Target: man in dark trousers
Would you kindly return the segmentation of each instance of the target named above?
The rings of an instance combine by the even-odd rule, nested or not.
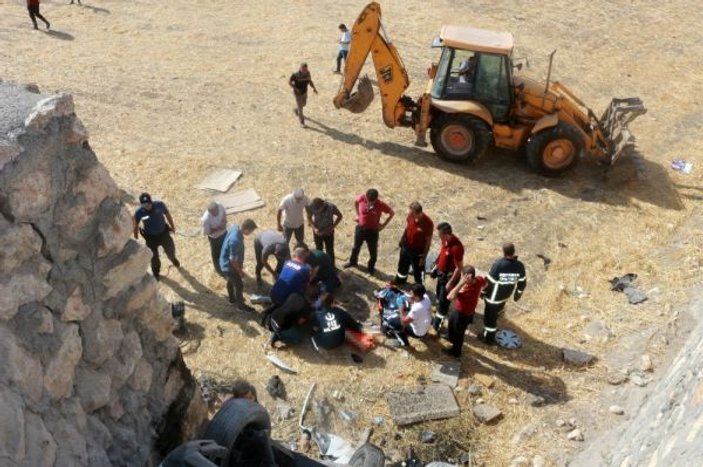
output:
[[[302,63],[298,71],[292,74],[289,80],[289,84],[293,90],[296,101],[296,108],[293,110],[299,119],[301,127],[306,128],[305,120],[303,112],[303,108],[306,106],[307,98],[307,89],[309,85],[311,87],[316,95],[318,92],[311,78],[311,76],[306,63]]]
[[[347,329],[358,331],[362,330],[363,326],[357,321],[346,311],[334,305],[334,295],[322,286],[320,293],[320,307],[315,311],[314,336],[315,344],[325,349],[330,349],[335,348],[341,345],[345,342],[345,333]]]
[[[290,252],[288,242],[286,238],[278,232],[273,230],[266,230],[256,235],[254,242],[254,246],[256,262],[256,280],[259,285],[262,283],[262,270],[266,269],[273,277],[275,281],[282,270],[284,262],[290,259]],[[269,263],[269,258],[273,255],[276,260],[276,265],[275,270]]]
[[[34,27],[34,29],[38,29],[36,18],[41,19],[45,24],[47,29],[51,28],[50,27],[50,23],[41,15],[40,10],[40,0],[27,0],[27,7],[29,15]]]
[[[475,267],[468,265],[463,268],[461,278],[457,284],[449,291],[447,298],[455,304],[450,312],[448,320],[448,337],[453,346],[448,349],[442,349],[442,352],[456,358],[460,358],[465,334],[467,328],[472,322],[476,307],[481,293],[486,283],[485,277],[480,276],[476,276]]]
[[[227,232],[227,217],[225,207],[220,203],[213,201],[209,204],[202,218],[202,233],[208,237],[214,269],[219,274],[224,276],[219,265],[219,259],[224,239]]]
[[[250,235],[257,227],[256,223],[251,219],[247,219],[240,225],[233,225],[229,228],[223,243],[220,255],[220,267],[227,279],[227,288],[229,303],[236,306],[240,309],[249,312],[254,310],[244,302],[243,289],[243,263],[245,250],[244,237]]]
[[[273,303],[277,305],[283,304],[291,294],[298,294],[305,297],[311,277],[311,267],[306,262],[310,253],[305,247],[299,247],[294,250],[291,260],[286,261],[278,277],[271,290],[270,295]]]
[[[377,258],[377,252],[379,236],[379,232],[384,229],[393,217],[394,213],[393,209],[384,202],[380,200],[378,190],[371,188],[364,194],[359,195],[354,203],[354,208],[357,215],[357,225],[355,229],[354,240],[353,246],[350,258],[342,267],[347,268],[357,266],[358,258],[362,244],[366,242],[369,253],[369,259],[367,264],[369,274],[373,275],[375,271],[375,265]],[[387,215],[384,221],[380,222],[383,214]]]
[[[436,314],[432,324],[436,332],[439,333],[443,322],[449,310],[450,301],[447,296],[449,292],[459,280],[463,266],[464,247],[459,238],[454,235],[450,223],[442,222],[437,227],[438,234],[441,242],[441,246],[437,262],[432,274],[436,279],[436,289],[437,305]]]
[[[484,293],[485,308],[484,315],[484,330],[480,340],[489,345],[495,344],[495,335],[497,331],[497,323],[498,315],[512,295],[515,302],[520,299],[526,287],[526,277],[524,264],[520,262],[515,254],[515,247],[513,243],[504,243],[503,248],[503,257],[494,262],[487,277],[487,283]]]
[[[142,193],[139,198],[141,206],[136,211],[133,217],[133,235],[136,240],[140,232],[146,242],[146,246],[152,251],[151,267],[153,275],[156,280],[160,280],[160,275],[161,263],[159,255],[158,247],[162,247],[165,253],[168,258],[176,268],[180,268],[180,263],[176,257],[175,245],[169,232],[175,232],[175,225],[168,209],[164,203],[160,201],[153,201],[149,193]],[[142,228],[139,227],[141,221]]]
[[[314,198],[308,208],[307,212],[308,220],[313,230],[314,237],[315,248],[319,250],[325,250],[332,260],[333,264],[335,260],[334,243],[334,237],[335,229],[341,221],[343,217],[336,205],[329,201],[318,198]]]
[[[406,219],[406,226],[399,244],[400,250],[397,273],[394,280],[395,284],[401,285],[407,283],[407,277],[410,266],[412,266],[415,283],[423,284],[423,274],[426,256],[431,244],[433,235],[434,225],[431,219],[423,213],[422,207],[419,202],[414,202],[409,205],[408,215]]]

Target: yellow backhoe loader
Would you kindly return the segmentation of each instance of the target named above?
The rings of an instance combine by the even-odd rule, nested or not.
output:
[[[440,157],[453,162],[467,162],[481,158],[492,146],[513,150],[523,150],[531,167],[540,174],[556,175],[574,167],[584,151],[608,166],[624,154],[631,154],[635,161],[641,164],[628,123],[647,111],[639,98],[614,99],[600,118],[566,87],[558,82],[550,82],[553,56],[552,52],[546,84],[513,73],[522,67],[513,63],[513,36],[509,33],[489,31],[470,27],[444,26],[432,45],[441,49],[440,61],[431,67],[426,92],[416,101],[404,94],[409,85],[408,75],[398,52],[383,30],[380,5],[372,1],[363,10],[353,26],[351,43],[339,92],[334,99],[334,105],[356,113],[364,111],[373,100],[374,90],[368,77],[358,78],[369,53],[373,60],[382,101],[383,119],[388,127],[412,127],[416,134],[416,145],[426,146],[425,139],[429,128],[431,145]],[[352,91],[358,81],[357,92]]]

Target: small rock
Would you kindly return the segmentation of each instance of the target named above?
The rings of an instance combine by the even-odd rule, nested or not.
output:
[[[380,416],[375,416],[373,419],[373,421],[376,426],[380,426],[384,424],[384,417]]]
[[[493,377],[479,373],[474,375],[474,379],[483,385],[487,388],[492,388],[495,383],[495,379]]]
[[[611,405],[609,408],[609,412],[618,415],[623,415],[624,413],[624,409],[621,407],[617,405]]]
[[[436,437],[434,432],[430,431],[423,431],[421,434],[420,439],[422,443],[432,443],[435,441]]]
[[[268,381],[266,386],[266,390],[272,398],[276,399],[276,398],[284,400],[286,399],[286,392],[285,387],[283,382],[278,375],[273,375]]]
[[[567,439],[573,441],[577,441],[581,442],[585,440],[583,434],[580,429],[576,428],[568,433],[567,435]]]
[[[342,410],[340,411],[339,412],[340,418],[346,422],[352,422],[357,419],[357,415],[353,412],[349,410]]]
[[[545,403],[545,399],[541,396],[529,393],[528,393],[526,397],[526,403],[531,406],[534,407],[540,407],[544,405]]]
[[[340,391],[339,390],[335,390],[332,394],[332,397],[336,400],[340,401],[344,401],[344,397]]]
[[[572,427],[576,427],[577,425],[577,419],[575,418],[571,418],[568,420],[568,424]]]
[[[518,456],[512,459],[510,466],[513,467],[528,467],[530,466],[530,462],[528,458],[524,456]]]
[[[557,419],[555,423],[557,427],[563,427],[567,424],[566,423],[565,421],[561,419]]]
[[[519,401],[515,398],[510,398],[508,401],[508,403],[514,405],[518,404]]]
[[[518,446],[531,437],[537,432],[537,427],[533,425],[528,425],[522,429],[513,436],[510,443],[514,446]]]
[[[578,350],[568,349],[564,348],[562,351],[563,360],[569,363],[577,365],[586,365],[592,362],[596,358],[592,355]]]
[[[543,456],[539,455],[535,455],[532,459],[532,467],[543,467],[547,464]]]
[[[474,395],[480,395],[482,390],[481,386],[477,384],[471,384],[468,388],[468,390],[469,394]]]
[[[628,380],[628,378],[627,374],[620,372],[612,372],[607,375],[607,381],[610,385],[614,385],[615,386],[620,385],[624,383]]]
[[[584,334],[587,340],[594,340],[600,342],[605,342],[613,336],[613,334],[604,321],[598,320],[591,322],[586,326],[584,330]]]
[[[291,418],[293,416],[294,410],[290,405],[286,404],[279,404],[278,407],[278,412],[281,419],[282,420],[287,420]]]
[[[485,404],[478,404],[473,407],[473,413],[476,418],[480,421],[484,423],[490,423],[497,420],[502,416],[502,412],[500,410],[493,406]]]
[[[633,371],[629,376],[630,381],[634,384],[640,387],[644,387],[648,385],[652,381],[651,377],[639,371]]]
[[[653,364],[650,356],[645,354],[641,356],[640,365],[640,369],[645,372],[652,372],[653,370]]]

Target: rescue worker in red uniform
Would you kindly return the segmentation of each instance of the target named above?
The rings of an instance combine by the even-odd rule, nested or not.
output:
[[[515,247],[513,243],[504,243],[503,248],[503,257],[494,262],[487,277],[487,284],[484,290],[485,309],[484,314],[484,330],[480,340],[489,345],[495,344],[495,335],[497,331],[497,323],[498,315],[512,295],[515,302],[520,299],[526,287],[525,266],[520,262],[515,254]]]
[[[460,278],[463,265],[464,247],[459,238],[453,234],[451,224],[442,221],[437,227],[438,232],[441,243],[441,247],[435,268],[433,270],[432,277],[436,278],[436,289],[437,305],[436,314],[433,320],[433,328],[439,333],[443,322],[449,310],[450,301],[447,297],[449,291],[456,285]]]
[[[412,266],[415,284],[422,284],[426,256],[431,244],[433,235],[434,225],[431,219],[424,212],[419,202],[414,202],[409,205],[408,214],[406,220],[406,226],[399,244],[400,250],[397,273],[394,280],[394,284],[401,285],[407,283],[407,278],[410,266]]]
[[[482,291],[486,283],[486,279],[481,276],[476,276],[475,268],[469,264],[463,268],[460,281],[448,292],[448,299],[453,302],[453,308],[449,314],[448,323],[448,334],[449,340],[452,344],[452,348],[442,349],[442,352],[456,358],[460,358],[465,334],[467,328],[473,321],[474,313]]]

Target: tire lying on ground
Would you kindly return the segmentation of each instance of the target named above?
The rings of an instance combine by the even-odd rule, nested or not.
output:
[[[159,467],[219,467],[227,452],[225,447],[219,445],[211,440],[195,440],[184,443],[172,451],[159,465]]]
[[[385,464],[385,459],[384,452],[378,447],[370,443],[365,443],[356,450],[349,461],[349,465],[352,467],[383,467]]]
[[[227,467],[232,466],[247,465],[265,467],[276,465],[271,448],[270,441],[271,422],[267,411],[260,404],[244,399],[231,399],[224,404],[208,425],[202,438],[212,440],[230,450],[221,465]]]

